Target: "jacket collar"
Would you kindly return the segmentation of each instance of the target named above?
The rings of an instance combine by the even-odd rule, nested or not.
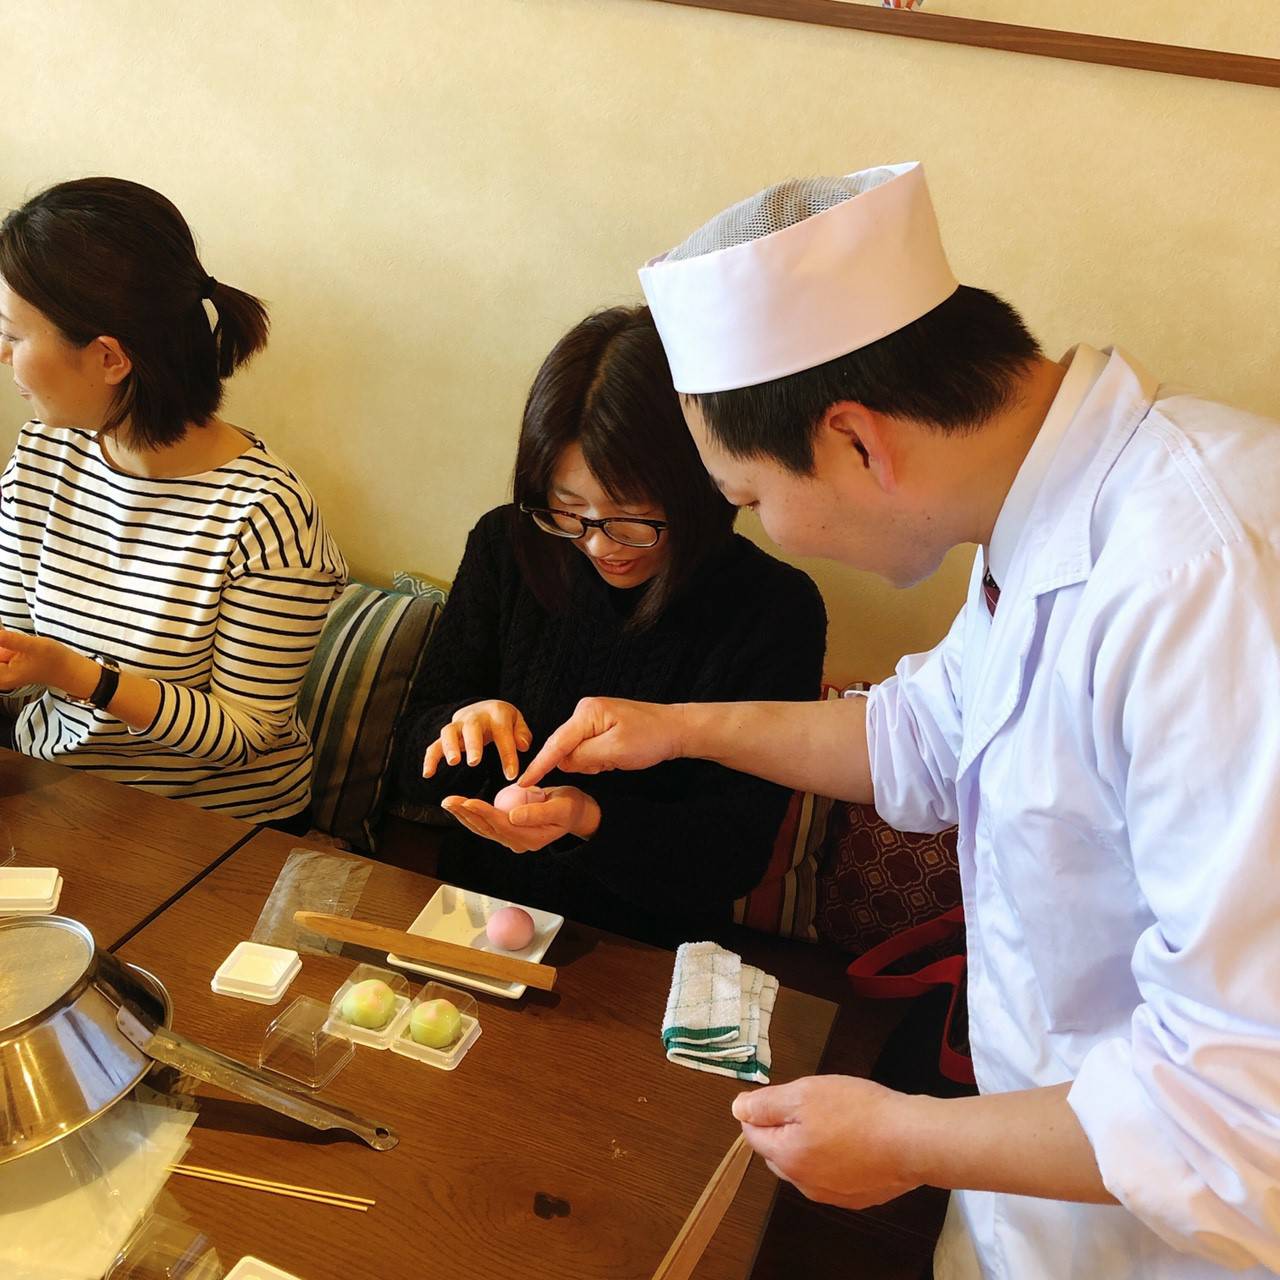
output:
[[[979,756],[1019,704],[1028,675],[1028,660],[1036,630],[1037,598],[1086,579],[1093,566],[1092,516],[1105,480],[1154,401],[1159,384],[1142,367],[1118,349],[1105,350],[1106,362],[1066,429],[1045,474],[1014,551],[994,619],[989,616],[981,594],[981,552],[970,585],[964,662],[975,665],[976,695],[969,705],[959,769],[962,774]]]
[[[1064,430],[1046,470],[1010,562],[1010,587],[1019,579],[1020,593],[1040,595],[1086,579],[1093,565],[1094,551],[1091,533],[1095,506],[1105,481],[1138,426],[1151,410],[1160,384],[1147,370],[1118,348],[1080,348],[1076,357],[1090,353],[1104,364]]]

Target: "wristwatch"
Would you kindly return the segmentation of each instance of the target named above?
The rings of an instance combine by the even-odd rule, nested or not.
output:
[[[120,676],[119,664],[112,658],[102,655],[94,655],[92,659],[100,665],[100,676],[96,686],[88,699],[81,699],[65,696],[64,700],[72,705],[92,709],[105,710],[115,696],[119,684]]]

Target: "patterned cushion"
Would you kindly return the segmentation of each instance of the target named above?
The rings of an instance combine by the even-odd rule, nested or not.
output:
[[[817,931],[823,939],[859,955],[905,929],[933,919],[961,903],[955,828],[936,834],[902,833],[888,826],[871,806],[841,803],[833,807],[818,880]]]
[[[299,713],[314,743],[313,825],[349,843],[356,849],[373,852],[386,772],[391,758],[394,730],[443,604],[442,597],[397,593],[353,581],[331,609],[299,696]]]
[[[769,865],[762,880],[751,893],[734,903],[733,918],[736,922],[764,932],[806,941],[816,941],[817,877],[820,853],[832,804],[829,798],[798,791],[793,794],[775,842]],[[823,696],[828,700],[841,696],[841,690],[824,685]]]

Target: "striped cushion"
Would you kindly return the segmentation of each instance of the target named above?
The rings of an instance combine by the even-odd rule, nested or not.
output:
[[[353,581],[331,609],[299,697],[299,713],[314,743],[313,826],[344,840],[357,849],[373,852],[386,772],[391,758],[394,729],[443,604],[438,597],[401,594]]]
[[[775,841],[769,865],[762,880],[751,893],[734,904],[733,918],[738,923],[764,932],[806,941],[817,941],[817,876],[821,850],[832,805],[830,798],[797,791],[793,795]],[[841,697],[840,689],[825,687],[823,696],[828,699]]]
[[[817,899],[816,879],[819,853],[832,801],[803,792],[794,792],[775,842],[769,866],[759,885],[734,905],[733,917],[736,922],[767,933],[809,941],[817,941],[815,922]]]

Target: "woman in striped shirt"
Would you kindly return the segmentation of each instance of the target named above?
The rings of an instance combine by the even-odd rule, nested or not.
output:
[[[118,179],[94,178],[58,184],[10,214],[0,226],[0,358],[33,410],[0,482],[0,692],[22,707],[10,731],[16,749],[253,821],[304,829],[310,797],[311,747],[296,711],[297,695],[330,604],[346,579],[346,567],[306,487],[258,438],[218,417],[225,379],[266,344],[268,321],[258,299],[214,280],[201,266],[187,222],[168,200],[148,188]]]

